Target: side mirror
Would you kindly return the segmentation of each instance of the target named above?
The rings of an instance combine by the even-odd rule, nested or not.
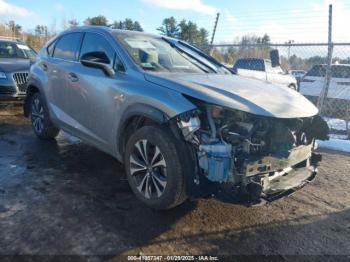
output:
[[[271,66],[274,67],[280,66],[280,60],[279,51],[276,49],[270,51]]]
[[[89,67],[97,68],[102,69],[107,76],[112,76],[116,73],[110,65],[111,62],[105,52],[101,52],[99,51],[97,52],[92,52],[86,53],[81,57],[80,61],[82,65]]]

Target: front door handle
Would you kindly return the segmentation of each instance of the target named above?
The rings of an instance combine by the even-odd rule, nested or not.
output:
[[[78,76],[74,73],[70,73],[69,72],[68,77],[71,82],[75,82],[79,81],[79,80]]]

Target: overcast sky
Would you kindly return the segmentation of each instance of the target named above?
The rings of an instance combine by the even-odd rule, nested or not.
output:
[[[329,3],[333,3],[334,13],[334,40],[339,42],[350,41],[349,21],[350,13],[350,0],[294,0],[290,1],[272,0],[268,1],[254,0],[136,0],[121,1],[109,0],[90,1],[86,0],[57,0],[52,1],[46,0],[0,0],[0,23],[11,19],[22,25],[27,30],[31,30],[38,24],[43,24],[58,31],[62,29],[62,21],[74,18],[81,22],[89,17],[101,14],[106,16],[110,22],[128,17],[140,21],[145,31],[155,33],[155,29],[160,26],[163,18],[173,16],[177,19],[190,19],[194,21],[200,26],[205,28],[211,33],[214,23],[216,13],[220,12],[216,43],[223,42],[231,42],[236,38],[246,34],[252,34],[261,35],[268,32],[274,42],[284,42],[290,40],[298,42],[327,42],[327,8]]]

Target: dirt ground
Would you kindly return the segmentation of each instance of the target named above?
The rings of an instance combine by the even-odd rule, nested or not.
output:
[[[325,259],[330,255],[337,255],[350,260],[350,155],[333,152],[323,152],[324,159],[319,168],[319,173],[314,182],[301,189],[293,195],[265,205],[254,207],[248,207],[236,204],[224,203],[214,199],[204,199],[188,202],[173,210],[162,212],[152,210],[144,206],[133,196],[124,179],[123,167],[111,157],[61,132],[56,142],[44,142],[37,139],[34,135],[27,119],[22,116],[21,106],[8,106],[2,105],[0,109],[0,255],[24,254],[47,255],[106,255],[111,258],[126,254],[168,255],[172,254],[251,255],[277,255],[283,259],[289,255],[323,255]]]

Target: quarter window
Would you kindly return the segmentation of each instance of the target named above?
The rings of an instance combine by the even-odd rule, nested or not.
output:
[[[61,37],[55,47],[53,56],[56,58],[73,61],[77,59],[78,52],[80,45],[81,41],[82,33],[71,33]]]

